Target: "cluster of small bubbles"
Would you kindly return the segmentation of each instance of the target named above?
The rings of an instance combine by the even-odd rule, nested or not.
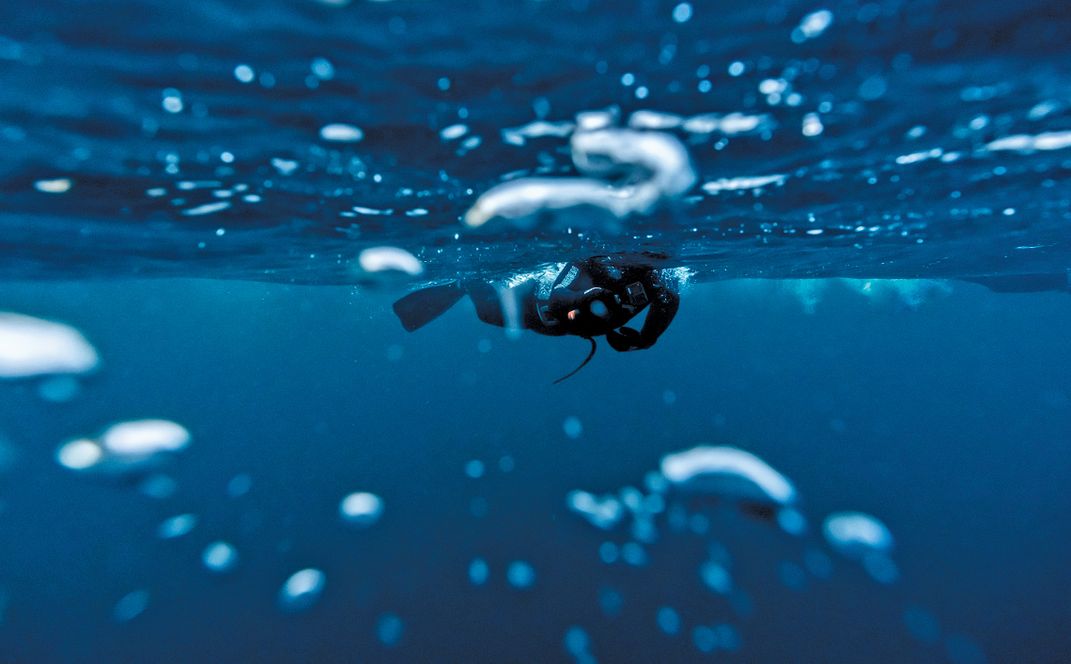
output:
[[[506,574],[508,583],[513,587],[519,589],[527,589],[532,587],[535,582],[536,576],[535,570],[531,564],[525,561],[518,560],[512,562],[508,565]]]
[[[567,495],[567,504],[571,510],[581,515],[593,525],[604,530],[609,530],[618,524],[624,516],[624,510],[622,504],[613,495],[597,496],[586,491],[574,490]]]
[[[270,160],[271,166],[277,170],[282,176],[288,176],[294,173],[298,169],[299,165],[298,161],[275,157]]]
[[[185,449],[190,441],[190,433],[179,424],[165,420],[148,419],[117,423],[106,429],[98,439],[81,438],[64,444],[56,451],[56,459],[59,464],[71,470],[82,472],[97,472],[107,475],[123,475],[156,468],[168,460],[170,456]]]

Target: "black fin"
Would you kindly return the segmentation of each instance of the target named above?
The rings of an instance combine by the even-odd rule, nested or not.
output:
[[[393,310],[406,330],[412,332],[424,326],[444,313],[460,300],[464,296],[464,291],[457,282],[427,288],[415,291],[401,298],[393,304]]]
[[[597,349],[596,340],[592,337],[585,337],[591,342],[591,348],[589,353],[582,363],[572,371],[565,375],[554,381],[553,384],[558,384],[573,376],[586,366],[594,356]]]

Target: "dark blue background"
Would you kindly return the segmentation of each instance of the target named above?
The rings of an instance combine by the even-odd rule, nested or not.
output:
[[[0,383],[0,429],[19,452],[0,493],[0,585],[8,599],[0,640],[7,661],[564,661],[563,637],[570,624],[586,628],[599,661],[680,661],[698,658],[690,636],[695,624],[733,623],[744,638],[739,661],[946,661],[944,646],[913,641],[903,623],[906,606],[932,611],[946,636],[966,633],[994,661],[1057,661],[1068,648],[1068,505],[1071,357],[1066,335],[1071,316],[1066,295],[997,295],[966,285],[913,311],[894,301],[871,302],[837,285],[809,316],[783,286],[743,281],[687,289],[677,322],[651,351],[620,355],[603,348],[589,367],[562,386],[548,384],[583,356],[583,343],[526,334],[514,342],[477,322],[466,302],[413,336],[403,332],[389,312],[390,292],[199,281],[3,284],[3,308],[75,323],[99,347],[104,365],[70,404],[45,404],[30,383]],[[860,508],[886,521],[897,537],[901,580],[888,588],[870,581],[856,564],[836,557],[834,577],[793,592],[780,582],[779,564],[821,544],[814,531],[800,543],[764,524],[721,512],[709,536],[730,550],[735,581],[753,599],[753,615],[741,619],[697,575],[707,543],[699,536],[663,534],[641,569],[598,562],[598,544],[628,536],[597,531],[565,508],[564,494],[575,487],[600,492],[639,482],[664,454],[702,442],[737,445],[761,456],[796,482],[812,527],[831,511]],[[110,421],[153,416],[172,418],[191,429],[195,443],[172,469],[180,490],[164,501],[65,472],[52,461],[53,448],[68,437],[93,434]],[[274,596],[288,574],[306,565],[324,569],[328,583],[320,604],[300,616],[279,613]],[[374,491],[386,500],[384,519],[367,531],[348,529],[337,519],[337,500],[354,489]],[[235,544],[242,559],[232,576],[214,578],[199,565],[202,546],[219,537]],[[161,519],[186,510],[200,514],[201,524],[183,540],[159,541],[153,532]],[[151,591],[149,609],[127,625],[112,623],[113,603],[137,587]],[[529,592],[508,587],[504,568],[516,558],[531,561],[538,575]],[[375,621],[389,611],[405,621],[401,642],[389,650],[376,640]],[[672,639],[658,631],[654,615],[663,604],[681,612],[685,634]],[[476,555],[488,560],[493,575],[485,588],[468,584],[467,565]],[[248,496],[227,498],[226,481],[244,471],[254,479]],[[610,589],[623,598],[618,616],[605,616],[598,599]],[[485,460],[489,473],[477,481],[464,476],[466,460]],[[561,427],[570,414],[582,419],[583,436],[571,441]],[[469,503],[480,496],[488,505],[486,517],[472,516]],[[508,475],[496,466],[503,454],[516,460]],[[404,349],[399,362],[386,359],[395,343]]]

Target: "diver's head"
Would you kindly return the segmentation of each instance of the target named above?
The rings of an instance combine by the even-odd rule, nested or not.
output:
[[[617,307],[617,303],[614,294],[605,288],[594,287],[586,291],[576,300],[565,306],[564,317],[569,324],[583,326],[598,326],[608,323]]]

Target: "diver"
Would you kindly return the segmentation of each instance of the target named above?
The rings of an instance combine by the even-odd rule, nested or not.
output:
[[[526,329],[549,336],[576,336],[590,340],[593,348],[580,367],[557,381],[564,380],[579,371],[593,357],[596,346],[594,337],[605,336],[611,347],[620,352],[641,350],[652,347],[672,321],[679,307],[679,295],[662,279],[661,270],[619,257],[598,256],[569,263],[552,278],[532,278],[512,287],[500,288],[485,282],[451,283],[415,291],[395,302],[393,307],[405,330],[414,331],[435,319],[467,294],[475,305],[477,316],[485,323],[511,329]],[[639,329],[627,325],[645,309],[647,314]]]

